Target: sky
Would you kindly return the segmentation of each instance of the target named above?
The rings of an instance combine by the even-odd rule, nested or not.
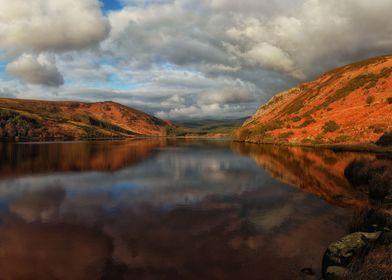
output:
[[[166,0],[0,0],[0,97],[8,97],[53,100],[77,100],[90,102],[112,100],[144,111],[164,119],[179,120],[202,119],[231,119],[247,117],[274,94],[313,79],[332,68],[369,57],[392,53],[392,21],[390,17],[392,1],[386,0]]]

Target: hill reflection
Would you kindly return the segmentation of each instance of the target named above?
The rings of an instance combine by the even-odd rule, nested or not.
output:
[[[148,140],[116,141],[104,142],[78,142],[56,143],[13,144],[0,143],[0,177],[10,177],[19,175],[58,172],[83,171],[115,171],[131,165],[139,163],[151,156],[156,152],[157,148],[163,147],[167,144],[165,139],[150,139]]]
[[[304,279],[300,269],[310,267],[320,275],[322,257],[328,244],[346,234],[349,229],[348,222],[356,210],[368,204],[368,196],[363,185],[357,183],[367,181],[350,175],[350,169],[359,168],[365,174],[377,174],[368,181],[390,182],[390,161],[368,154],[339,153],[269,146],[234,144],[225,141],[165,140],[151,140],[93,143],[62,143],[39,145],[17,145],[18,155],[2,160],[0,184],[0,279],[241,279],[300,279]],[[8,146],[1,151],[13,154]],[[69,173],[65,171],[86,171]]]
[[[375,159],[376,155],[344,152],[337,153],[330,150],[325,150],[307,149],[296,147],[288,147],[269,145],[260,145],[233,143],[232,149],[242,155],[248,156],[254,159],[256,163],[271,174],[275,178],[290,185],[297,187],[306,192],[314,194],[334,205],[359,208],[366,206],[368,202],[367,197],[364,193],[353,187],[346,178],[344,172],[351,162],[358,159],[367,160]]]

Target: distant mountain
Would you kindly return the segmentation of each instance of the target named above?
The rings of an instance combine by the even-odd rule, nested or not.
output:
[[[61,101],[63,102],[30,100],[0,98],[0,138],[12,138],[16,137],[33,139],[62,138],[92,138],[113,137],[146,136],[165,136],[167,129],[171,127],[171,123],[159,119],[129,107],[113,102],[105,102],[89,103]]]
[[[386,145],[392,144],[392,138],[389,134],[392,130],[392,55],[374,58],[352,64],[327,72],[318,79],[314,81],[302,84],[285,92],[276,95],[269,102],[264,105],[236,131],[235,136],[238,140],[250,142],[287,142],[301,144],[366,144],[375,143],[380,139],[379,143]]]
[[[182,126],[183,127],[193,129],[202,132],[207,132],[226,133],[231,132],[234,130],[239,128],[248,118],[249,117],[245,118],[235,119],[213,120],[215,119],[197,120],[177,121],[176,123]]]

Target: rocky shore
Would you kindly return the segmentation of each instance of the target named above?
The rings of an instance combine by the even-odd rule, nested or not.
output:
[[[358,280],[362,279],[383,280],[392,279],[392,166],[390,158],[381,158],[376,161],[359,160],[354,162],[346,168],[345,173],[346,177],[354,187],[359,189],[367,194],[369,198],[369,205],[366,209],[362,209],[355,214],[350,225],[350,234],[330,244],[324,256],[323,263],[323,277],[327,280],[342,280],[340,279]]]

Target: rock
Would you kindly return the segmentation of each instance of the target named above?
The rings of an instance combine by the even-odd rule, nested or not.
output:
[[[349,270],[343,267],[337,266],[331,266],[327,268],[325,275],[325,280],[341,280],[346,279],[350,272]]]
[[[382,232],[380,231],[378,232],[366,233],[362,232],[359,234],[361,234],[369,241],[375,241],[381,236]]]
[[[337,241],[333,242],[328,248],[324,256],[323,263],[324,268],[332,265],[343,266],[347,266],[352,260],[355,255],[359,253],[366,248],[367,244],[378,239],[382,232],[371,233],[357,232],[346,236]]]

